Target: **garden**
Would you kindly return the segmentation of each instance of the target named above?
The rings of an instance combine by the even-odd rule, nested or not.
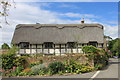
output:
[[[7,52],[9,53],[1,54],[0,55],[2,56],[0,56],[2,60],[0,72],[1,76],[6,77],[18,77],[35,76],[50,76],[55,75],[74,74],[80,74],[93,71],[99,70],[106,66],[108,63],[108,58],[107,51],[106,53],[103,49],[99,49],[93,46],[84,46],[82,49],[84,53],[83,55],[82,53],[76,54],[66,54],[61,56],[49,55],[50,56],[40,53],[32,55],[24,55],[18,56],[15,52],[18,50],[14,47],[10,48],[11,49]]]

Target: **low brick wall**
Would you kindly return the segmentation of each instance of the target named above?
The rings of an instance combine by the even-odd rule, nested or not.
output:
[[[4,53],[8,53],[9,49],[0,49],[0,54]]]

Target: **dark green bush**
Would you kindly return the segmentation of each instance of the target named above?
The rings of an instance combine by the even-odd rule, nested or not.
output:
[[[10,49],[9,45],[6,43],[4,43],[1,48],[4,49]]]
[[[98,49],[95,47],[91,45],[89,46],[84,46],[82,47],[82,51],[86,53],[96,53]]]
[[[14,64],[13,63],[16,58],[15,59],[15,54],[3,54],[1,55],[2,59],[2,68],[5,69],[10,69],[14,66],[16,65]]]
[[[48,67],[49,67],[51,74],[55,74],[60,72],[64,72],[65,70],[65,65],[61,62],[52,62],[54,63],[50,63]]]
[[[22,66],[27,63],[26,59],[25,58],[20,56],[21,57],[16,57],[16,54],[13,54],[9,53],[7,54],[3,54],[1,55],[2,61],[2,68],[6,70],[7,69],[12,69],[14,66],[19,67],[17,66]]]
[[[39,65],[39,63],[32,63],[27,67],[31,67],[30,68],[36,65]]]
[[[72,60],[68,61],[67,61],[63,64],[65,64],[65,68],[68,73],[72,73],[75,72],[76,67],[78,66],[76,61]]]
[[[17,59],[13,60],[13,64],[16,66],[22,66],[20,65],[24,66],[27,62],[25,58],[26,57],[19,56],[21,57],[17,57],[15,58]]]
[[[20,67],[16,67],[16,68],[13,72],[9,73],[13,76],[18,76],[22,71],[23,69],[24,71],[24,67],[22,66],[18,66]]]

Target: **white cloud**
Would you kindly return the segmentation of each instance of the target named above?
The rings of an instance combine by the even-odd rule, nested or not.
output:
[[[113,26],[105,24],[104,23],[105,28],[105,32],[104,33],[108,36],[110,36],[114,39],[118,37],[118,26],[116,25],[117,26]]]
[[[60,16],[61,14],[65,16],[74,17],[78,17],[79,15],[79,17],[83,16],[87,16],[87,18],[85,20],[86,23],[99,23],[97,22],[88,18],[95,17],[97,17],[91,14],[86,14],[70,13],[59,13],[47,10],[42,9],[39,7],[34,6],[23,3],[17,3],[16,6],[16,8],[13,8],[10,10],[8,18],[7,18],[9,23],[11,24],[9,25],[4,24],[6,23],[2,23],[2,37],[3,41],[2,42],[5,42],[10,43],[12,38],[15,27],[18,24],[31,24],[29,23],[35,24],[37,22],[43,24],[79,24],[80,22],[80,20],[68,20],[59,18],[62,16]],[[117,34],[116,30],[117,32],[116,26],[114,26],[106,25],[105,28],[106,26],[105,32],[106,34],[110,34],[110,36],[114,37],[118,37],[115,35]],[[1,41],[0,43],[1,44]]]
[[[59,15],[70,17],[76,17],[79,18],[77,17],[86,18],[99,18],[97,16],[90,14],[85,14],[73,13],[63,13],[65,14],[61,14]]]

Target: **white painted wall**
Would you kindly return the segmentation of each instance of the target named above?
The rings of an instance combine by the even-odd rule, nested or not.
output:
[[[42,53],[42,49],[37,49],[37,53]]]
[[[33,48],[36,48],[36,45],[34,44],[33,43],[31,47]]]
[[[38,43],[37,48],[42,48],[42,46],[43,45],[39,44]]]
[[[54,49],[49,49],[49,53],[54,53]]]
[[[72,49],[73,53],[77,53],[77,49]]]
[[[32,54],[35,54],[36,53],[36,49],[31,49]]]
[[[66,53],[65,49],[61,49],[61,53]]]
[[[48,53],[48,49],[43,49],[43,53]]]
[[[67,49],[67,53],[71,53],[71,49]]]
[[[27,54],[30,54],[30,49],[25,49]]]

